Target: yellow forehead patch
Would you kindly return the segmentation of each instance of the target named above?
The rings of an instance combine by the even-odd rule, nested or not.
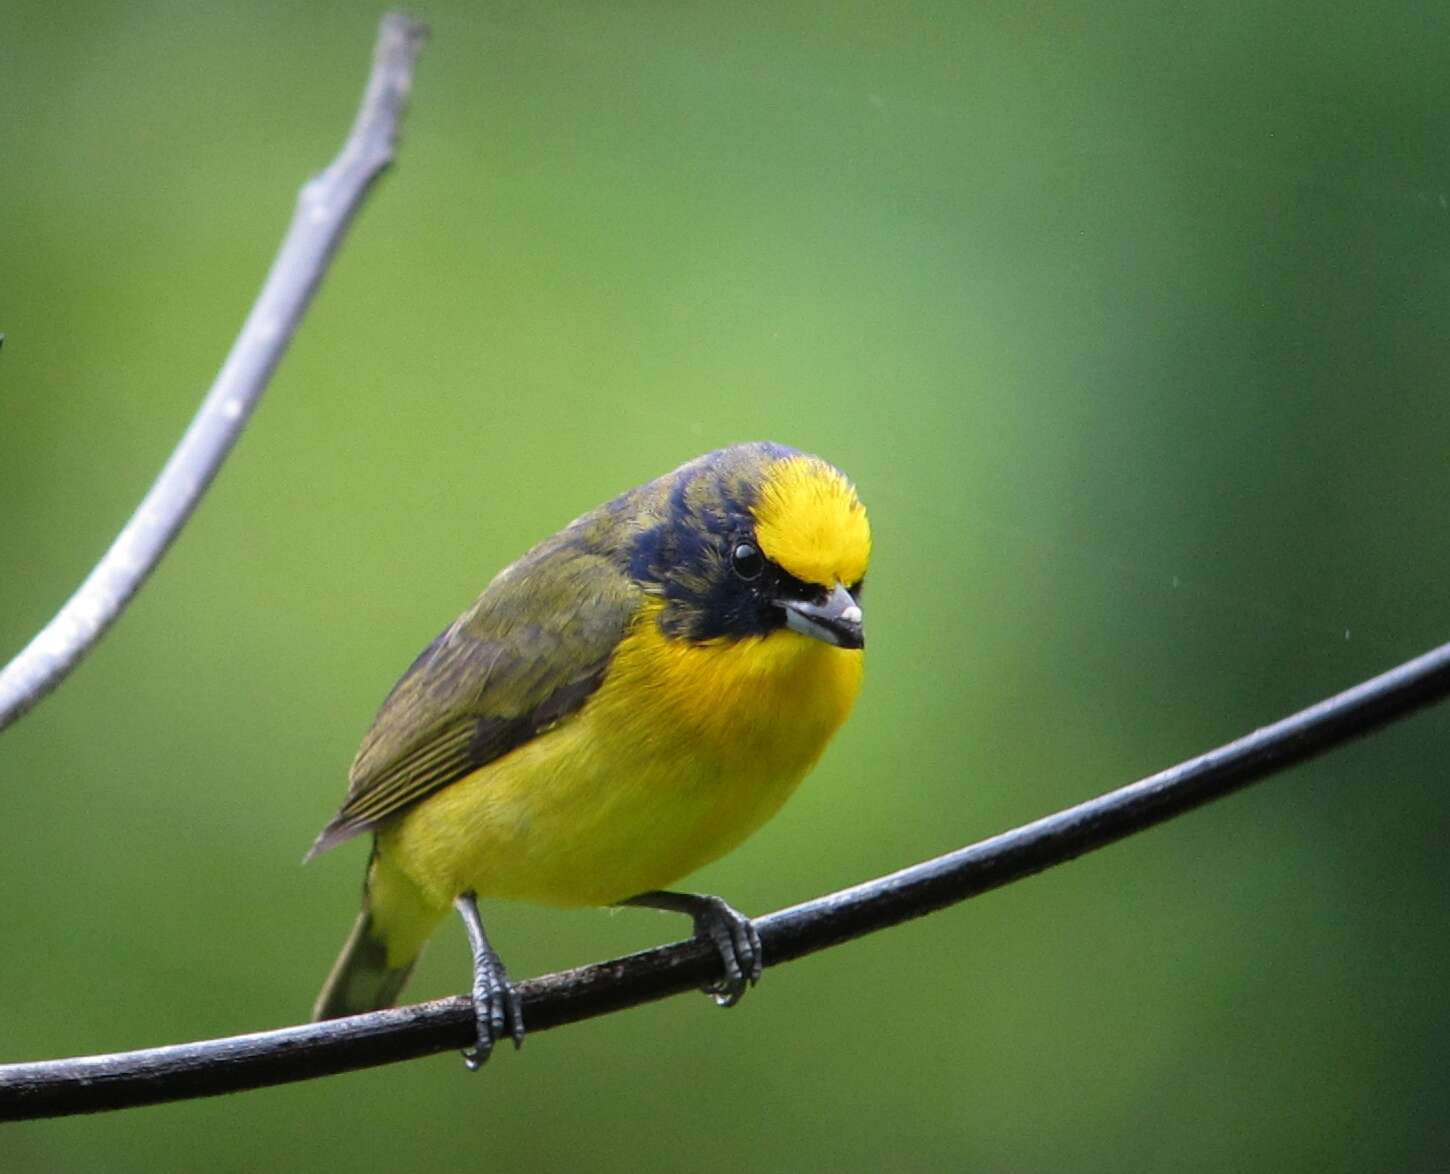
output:
[[[763,553],[787,572],[804,581],[832,588],[837,582],[853,585],[865,576],[872,544],[866,511],[849,481],[837,469],[814,457],[794,456],[773,463],[763,480],[753,512],[756,524],[756,535]]]

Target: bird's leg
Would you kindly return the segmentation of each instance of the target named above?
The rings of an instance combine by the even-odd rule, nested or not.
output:
[[[653,908],[686,914],[693,918],[695,934],[712,942],[721,956],[724,972],[722,979],[703,988],[720,1006],[732,1006],[742,997],[748,985],[757,984],[762,972],[762,951],[760,937],[751,920],[720,898],[709,895],[656,890],[642,893],[620,904]]]
[[[472,997],[477,1027],[477,1038],[474,1047],[464,1052],[465,1063],[472,1070],[477,1070],[489,1057],[495,1043],[506,1035],[511,1035],[517,1049],[522,1045],[525,1032],[520,997],[509,979],[501,959],[488,941],[473,892],[467,892],[456,898],[455,905],[464,923],[471,947],[473,963]]]

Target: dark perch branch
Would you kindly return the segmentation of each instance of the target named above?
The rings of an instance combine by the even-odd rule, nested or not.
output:
[[[757,920],[767,966],[778,964],[910,919],[1010,883],[1159,823],[1390,723],[1450,694],[1450,643],[1282,721],[1145,779],[972,846]],[[404,1008],[244,1036],[110,1055],[0,1066],[0,1120],[57,1116],[203,1096],[311,1078],[465,1047],[475,1041],[475,1021],[469,1000],[457,997]],[[525,1019],[532,1033],[694,989],[718,977],[719,958],[713,946],[692,940],[521,983]]]
[[[427,30],[400,13],[389,13],[382,18],[369,80],[351,133],[333,164],[302,188],[289,230],[259,296],[212,387],[182,439],[133,515],[88,577],[45,628],[0,673],[0,730],[16,721],[59,684],[101,638],[149,576],[192,513],[245,426],[301,320],[345,232],[376,178],[391,163],[398,130],[412,83],[413,67]]]

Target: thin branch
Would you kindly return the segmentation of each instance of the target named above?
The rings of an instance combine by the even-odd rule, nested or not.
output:
[[[194,510],[245,426],[302,318],[344,234],[376,178],[392,161],[398,130],[411,87],[415,60],[427,33],[423,26],[397,12],[382,17],[370,77],[349,137],[332,165],[302,188],[289,230],[258,298],[213,385],[183,437],[144,499],[96,567],[46,627],[0,673],[0,731],[20,718],[60,683],[106,632],[147,579]]]
[[[1450,643],[1393,670],[1227,745],[1110,793],[947,855],[758,919],[766,965],[775,965],[911,919],[1015,881],[1148,828],[1386,725],[1450,694]],[[204,1096],[312,1078],[465,1047],[474,1041],[475,1023],[469,1000],[457,997],[322,1023],[128,1053],[0,1066],[0,1120],[59,1116]],[[712,947],[695,939],[521,983],[525,1021],[533,1033],[694,989],[718,977],[718,957]]]

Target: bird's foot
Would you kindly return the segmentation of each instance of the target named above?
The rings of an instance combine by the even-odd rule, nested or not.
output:
[[[477,1031],[476,1044],[463,1052],[464,1063],[471,1070],[477,1070],[490,1058],[495,1044],[504,1038],[512,1037],[516,1048],[521,1047],[525,1034],[521,997],[495,956],[479,965],[476,958],[472,997]]]
[[[693,914],[695,934],[713,942],[721,956],[724,972],[723,978],[702,988],[719,1006],[728,1007],[736,1004],[749,986],[757,984],[763,971],[762,949],[759,934],[751,920],[718,897],[702,896],[702,907]]]
[[[642,894],[624,903],[685,913],[692,918],[696,936],[711,941],[720,955],[724,972],[721,979],[702,988],[719,1006],[732,1006],[739,1001],[748,987],[758,982],[764,966],[760,937],[752,921],[719,897],[702,894],[655,891]]]
[[[490,1057],[496,1043],[507,1036],[512,1038],[516,1048],[522,1047],[525,1032],[521,997],[509,978],[501,960],[488,941],[472,894],[465,894],[455,901],[469,935],[473,958],[472,1000],[476,1024],[476,1041],[473,1047],[463,1052],[464,1063],[471,1070],[478,1070]]]

